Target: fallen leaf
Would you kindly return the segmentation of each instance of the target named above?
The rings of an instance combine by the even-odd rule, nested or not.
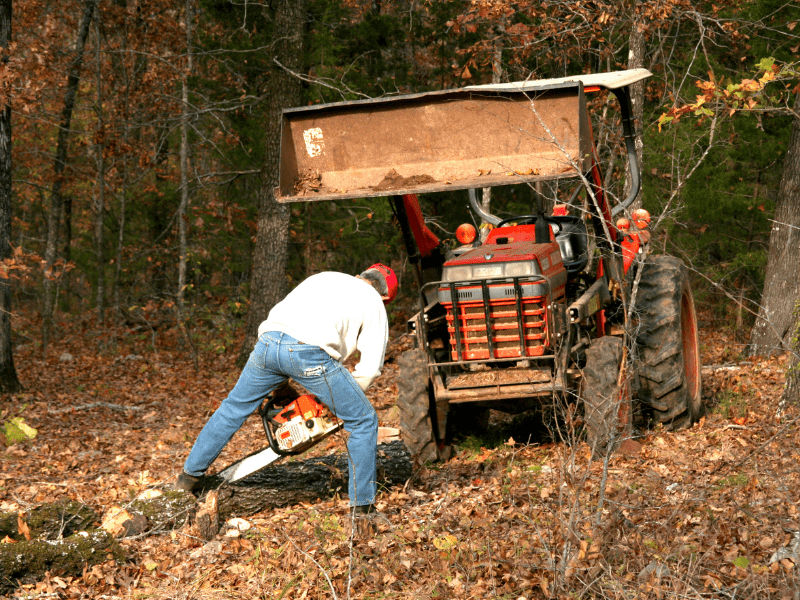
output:
[[[25,512],[18,512],[17,517],[17,522],[18,532],[25,537],[26,540],[31,541],[31,536],[29,527],[25,520]]]

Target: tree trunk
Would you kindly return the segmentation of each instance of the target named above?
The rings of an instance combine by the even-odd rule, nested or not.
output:
[[[265,141],[266,149],[260,177],[259,210],[255,247],[251,270],[250,303],[244,341],[240,356],[240,362],[245,362],[256,340],[258,327],[272,309],[286,294],[286,269],[288,254],[288,230],[290,219],[289,206],[274,201],[273,190],[278,184],[278,174],[282,109],[298,105],[302,98],[302,83],[291,74],[276,66],[272,76],[270,104]],[[281,0],[278,4],[274,20],[275,56],[278,62],[294,72],[299,72],[302,65],[302,48],[306,0]]]
[[[0,261],[11,257],[12,167],[12,154],[11,113],[10,100],[7,95],[12,91],[6,87],[0,91],[7,102],[0,108]],[[11,393],[19,391],[21,388],[14,365],[12,347],[10,318],[11,304],[10,279],[0,279],[0,392]],[[12,0],[0,0],[0,46],[3,50],[2,62],[6,64],[7,58],[6,52],[11,41],[12,28]]]
[[[62,212],[62,186],[67,157],[67,150],[70,127],[77,91],[86,42],[96,6],[97,0],[86,0],[76,44],[76,54],[69,69],[63,109],[62,109],[54,163],[54,180],[51,192],[50,207],[47,222],[47,237],[44,257],[46,272],[44,283],[44,302],[42,352],[46,352],[51,327],[55,299],[53,292],[53,275],[52,270],[56,259],[59,225]]]
[[[187,62],[181,80],[182,102],[181,125],[180,167],[181,179],[181,198],[178,212],[179,240],[179,259],[177,301],[179,309],[183,309],[186,285],[187,263],[187,213],[189,201],[189,141],[188,136],[190,111],[189,106],[189,91],[188,78],[193,68],[192,59],[192,0],[186,0],[185,7],[185,17]]]
[[[505,33],[505,26],[504,28],[505,18],[502,23],[497,25],[497,40],[495,44],[493,55],[492,64],[493,69],[492,74],[492,83],[497,84],[501,82],[503,71],[502,59],[503,43],[503,37]],[[491,197],[492,187],[482,188],[481,206],[485,212],[491,214]],[[481,242],[485,241],[490,230],[486,221],[482,220],[480,232],[480,238]]]
[[[795,320],[792,328],[791,343],[791,351],[789,363],[786,373],[785,385],[782,397],[785,400],[797,404],[800,400],[800,301],[794,311]]]
[[[795,308],[800,298],[800,272],[797,268],[797,250],[800,246],[800,118],[796,117],[793,122],[776,203],[775,215],[770,236],[768,260],[762,297],[758,316],[752,331],[750,343],[747,350],[748,355],[770,355],[791,349]],[[794,109],[800,112],[800,94],[796,94]]]
[[[94,231],[94,237],[96,256],[97,279],[96,296],[96,304],[98,315],[98,322],[102,328],[105,324],[105,303],[106,289],[104,239],[105,229],[104,224],[105,202],[105,177],[106,173],[105,156],[105,120],[103,108],[103,81],[100,57],[100,45],[101,41],[99,17],[95,21],[96,52],[95,57],[96,81],[96,112],[98,116],[97,131],[95,135],[95,147],[97,170],[97,181],[95,186],[94,203],[95,218]]]

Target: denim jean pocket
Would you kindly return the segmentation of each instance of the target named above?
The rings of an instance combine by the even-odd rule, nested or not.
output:
[[[268,340],[259,338],[248,360],[248,365],[253,368],[263,371],[266,370],[266,356],[268,349]]]
[[[292,364],[295,375],[306,378],[324,377],[334,371],[338,364],[334,362],[324,350],[314,346],[301,346],[293,346],[291,355]]]

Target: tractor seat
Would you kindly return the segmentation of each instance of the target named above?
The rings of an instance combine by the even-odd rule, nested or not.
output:
[[[569,275],[576,274],[583,270],[588,261],[588,236],[585,222],[578,216],[567,215],[548,217],[549,220],[557,221],[560,227],[560,232],[555,236],[561,251],[563,263]]]

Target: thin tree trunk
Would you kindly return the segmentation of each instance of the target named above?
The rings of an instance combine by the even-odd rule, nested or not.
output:
[[[493,70],[492,75],[492,84],[501,83],[503,71],[502,61],[503,43],[503,35],[505,32],[504,20],[503,24],[499,24],[497,28],[497,34],[498,38],[495,44],[492,63]],[[482,188],[481,205],[484,211],[491,214],[491,197],[492,187]],[[481,241],[485,241],[490,230],[488,227],[481,227],[480,234]],[[482,221],[482,225],[488,225],[487,221]]]
[[[265,140],[266,150],[260,178],[258,223],[251,275],[250,304],[244,342],[239,361],[245,361],[256,340],[258,327],[267,316],[272,307],[284,297],[286,292],[286,268],[288,256],[288,230],[290,219],[289,206],[277,203],[273,196],[273,190],[278,184],[278,171],[282,109],[299,105],[302,97],[301,82],[285,71],[276,67],[272,76],[271,95]],[[305,13],[306,0],[281,0],[277,5],[274,22],[275,56],[280,63],[295,72],[300,72],[302,65],[302,37]]]
[[[96,112],[98,116],[97,132],[95,136],[95,150],[97,158],[97,179],[94,198],[95,222],[94,230],[96,257],[97,278],[96,301],[98,316],[98,322],[102,328],[105,324],[105,298],[106,292],[105,269],[104,233],[105,191],[105,126],[103,108],[103,82],[100,58],[100,31],[99,18],[95,20],[96,54]]]
[[[71,261],[72,227],[73,205],[74,197],[69,193],[63,199],[62,213],[63,217],[63,225],[62,229],[63,235],[58,238],[63,237],[62,256],[65,264]],[[70,272],[64,269],[63,274],[63,288],[66,292],[67,303],[66,301],[67,308],[69,303],[69,292],[71,288],[70,279]]]
[[[795,318],[795,308],[800,298],[800,271],[797,267],[797,250],[800,246],[800,118],[795,117],[793,123],[776,203],[776,209],[770,237],[768,260],[762,297],[758,316],[752,331],[750,343],[747,350],[748,355],[770,355],[791,349]],[[800,110],[800,94],[796,94],[794,107],[796,112]]]
[[[0,109],[0,261],[11,257],[12,169],[12,160],[11,109],[8,95],[11,91],[9,86],[5,86],[0,92],[5,101]],[[19,391],[22,387],[18,379],[13,360],[10,317],[11,303],[10,279],[0,279],[0,392],[11,393]],[[12,31],[12,0],[0,0],[0,46],[3,52],[1,61],[7,63],[6,51],[11,41]]]
[[[126,198],[128,181],[129,165],[129,159],[127,155],[123,159],[123,170],[121,190],[119,194],[119,208],[118,231],[115,264],[113,299],[115,312],[119,312],[121,303],[120,292],[124,239],[126,208]],[[129,126],[127,121],[125,125],[124,140],[127,146],[129,137]]]
[[[181,178],[181,200],[179,206],[177,218],[179,227],[179,261],[176,312],[179,327],[192,353],[195,371],[199,371],[199,365],[197,353],[186,324],[184,313],[184,303],[187,284],[187,259],[188,247],[187,240],[189,192],[189,121],[190,115],[188,78],[193,69],[192,52],[192,44],[193,12],[192,0],[186,0],[185,11],[187,62],[181,79],[182,101],[181,124],[180,166]]]
[[[643,68],[646,49],[646,41],[644,33],[645,24],[637,10],[641,2],[634,2],[631,29],[629,37],[628,69]],[[640,177],[643,170],[643,145],[642,134],[643,126],[644,80],[631,85],[631,102],[634,132],[634,139],[638,165],[639,163]],[[626,169],[626,177],[623,195],[623,200],[627,198],[631,189],[630,165]],[[641,207],[642,197],[641,187],[638,195],[628,210],[632,211]]]
[[[126,219],[126,203],[130,169],[130,153],[126,152],[122,159],[122,181],[119,196],[119,209],[118,230],[113,287],[113,294],[114,310],[117,315],[120,311],[121,301],[120,291]],[[123,140],[125,149],[130,147],[130,107],[131,79],[135,70],[128,72],[125,61],[126,55],[130,58],[128,44],[128,18],[124,22],[124,32],[122,36],[122,52],[120,58],[120,62],[125,80],[125,96],[123,108],[124,122]]]
[[[186,0],[185,7],[187,62],[181,78],[182,90],[181,136],[180,159],[181,185],[181,199],[178,212],[179,238],[179,259],[177,299],[179,309],[183,309],[186,285],[187,263],[187,214],[189,199],[189,144],[188,135],[190,111],[189,106],[189,94],[188,77],[193,69],[192,58],[192,0]]]
[[[64,104],[61,114],[54,164],[54,183],[51,191],[50,208],[47,225],[47,236],[44,259],[46,268],[46,276],[44,282],[44,298],[42,352],[46,353],[52,321],[55,298],[53,292],[53,275],[52,270],[56,259],[59,224],[63,209],[62,194],[62,186],[67,157],[67,150],[70,127],[78,87],[86,40],[96,7],[97,0],[87,0],[84,5],[84,12],[81,22],[76,45],[76,54],[69,68]]]

